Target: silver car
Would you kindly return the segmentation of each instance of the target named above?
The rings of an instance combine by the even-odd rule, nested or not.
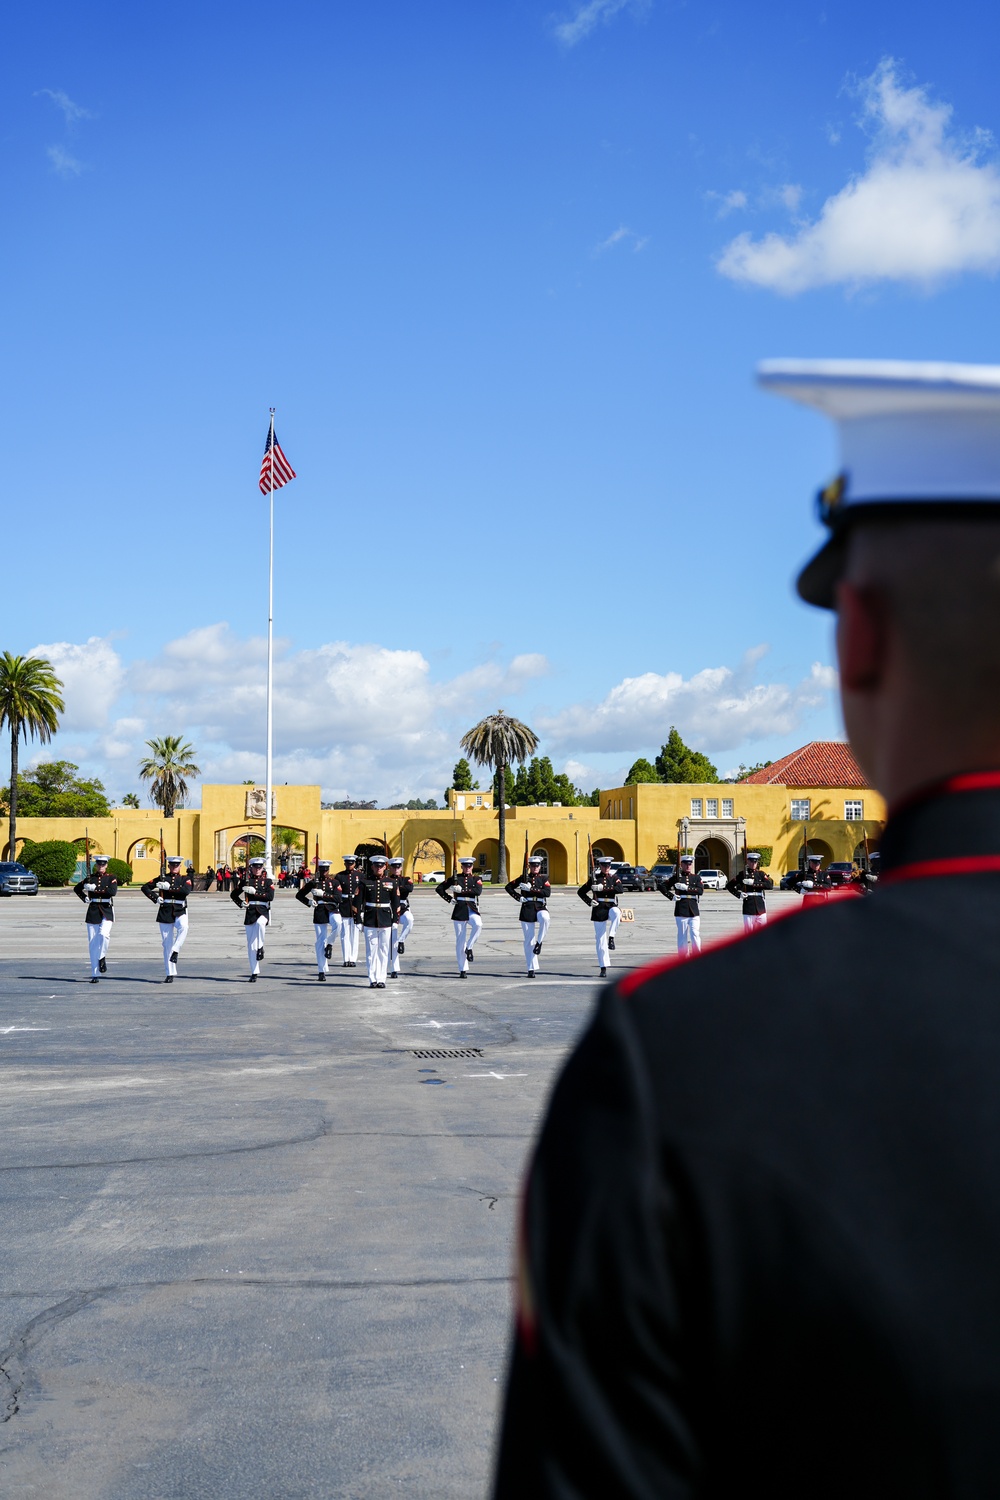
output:
[[[0,862],[0,896],[9,897],[16,895],[37,895],[39,887],[38,877],[19,862]]]

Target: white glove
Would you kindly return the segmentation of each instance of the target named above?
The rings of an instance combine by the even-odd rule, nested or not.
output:
[[[461,887],[457,885],[453,885],[448,888],[447,893],[453,897],[455,897],[459,895],[461,891]]]
[[[156,889],[162,891],[170,889],[170,883],[165,880],[161,880],[156,884]]]
[[[811,880],[806,880],[802,882],[802,889],[806,889],[811,890],[814,888],[814,882]]]
[[[531,889],[530,883],[526,882],[520,882],[518,889],[522,892],[529,892]]]
[[[92,883],[88,883],[83,886],[83,891],[86,893],[90,893],[94,891],[95,887]]]
[[[754,883],[752,879],[746,878],[742,882],[744,887],[752,887]]]
[[[596,883],[592,888],[593,893],[596,895],[603,893],[604,887],[602,883]]]
[[[677,883],[674,888],[676,892],[685,893],[688,891],[688,885],[685,883]]]
[[[256,887],[251,885],[243,885],[241,892],[244,895],[251,895],[256,894]]]

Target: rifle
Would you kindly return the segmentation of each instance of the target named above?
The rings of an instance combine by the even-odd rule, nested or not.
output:
[[[86,876],[89,881],[91,871],[91,864],[89,844],[89,829],[85,827],[85,856]]]
[[[593,884],[594,872],[594,864],[591,835],[588,832],[588,880]]]
[[[160,879],[163,880],[165,873],[165,854],[162,825],[160,831]]]
[[[529,843],[528,832],[526,828],[525,833],[525,842],[522,873],[521,879],[522,883],[527,879],[528,873]]]
[[[452,841],[453,847],[453,866],[452,881],[457,880],[459,872],[457,849],[457,838],[454,832]]]

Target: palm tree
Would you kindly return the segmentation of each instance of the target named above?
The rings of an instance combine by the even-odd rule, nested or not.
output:
[[[9,857],[16,860],[17,784],[20,739],[37,738],[40,743],[48,743],[58,726],[58,717],[65,707],[61,692],[63,685],[48,660],[38,657],[19,657],[4,651],[0,657],[0,728],[7,726],[11,740],[11,773],[9,803]]]
[[[173,819],[176,805],[184,799],[188,790],[186,777],[200,775],[200,768],[193,762],[194,748],[188,743],[182,743],[180,736],[167,736],[162,739],[152,739],[145,742],[154,754],[139,763],[140,778],[153,782],[150,791],[151,800],[162,808],[165,818]]]
[[[123,796],[122,801],[122,806],[134,809],[140,808],[140,800],[138,795],[132,791]]]
[[[523,763],[537,748],[538,740],[534,732],[522,722],[499,710],[478,723],[463,736],[460,742],[462,749],[480,765],[489,767],[495,771],[498,796],[499,869],[497,878],[498,884],[505,885],[507,881],[505,831],[505,779],[507,766]]]

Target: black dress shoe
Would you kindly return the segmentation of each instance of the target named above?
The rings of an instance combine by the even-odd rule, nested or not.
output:
[[[370,980],[369,987],[373,989],[377,987],[376,983]]]
[[[342,966],[342,967],[346,968],[351,967],[351,965],[348,961],[343,961]]]
[[[388,974],[389,979],[397,979],[401,976],[397,971],[393,971]]]
[[[327,943],[324,948],[324,956],[328,961],[332,956],[332,944]]]
[[[96,984],[99,982],[97,977],[93,976],[90,980],[90,984]]]
[[[401,955],[405,955],[405,943],[400,941],[397,946],[397,952]]]
[[[609,951],[615,951],[615,939],[613,936],[609,936],[608,941]]]
[[[99,972],[104,975],[107,971],[107,963],[105,958],[101,958],[99,961]]]
[[[257,981],[257,975],[252,973],[249,977],[249,982],[253,983]]]
[[[258,962],[262,961],[264,957],[264,948],[262,947],[257,950],[256,955]]]
[[[467,979],[467,973],[464,971],[459,971],[459,978],[463,980]]]
[[[536,956],[541,954],[542,949],[542,942],[536,942],[533,948],[533,952]]]
[[[173,976],[169,975],[165,977],[164,982],[166,984],[171,984],[173,981]]]
[[[377,985],[378,988],[386,988],[386,986],[385,982],[378,982]]]
[[[527,978],[533,980],[535,976],[534,970],[528,970],[527,973]]]
[[[319,982],[325,982],[327,976],[323,973],[319,973],[317,977]]]
[[[607,971],[605,967],[600,968],[600,977],[605,979]]]
[[[178,955],[176,951],[173,951],[170,956],[170,963],[176,966],[178,962]]]
[[[467,948],[465,951],[468,962],[471,963],[474,961],[474,954],[472,948]]]

